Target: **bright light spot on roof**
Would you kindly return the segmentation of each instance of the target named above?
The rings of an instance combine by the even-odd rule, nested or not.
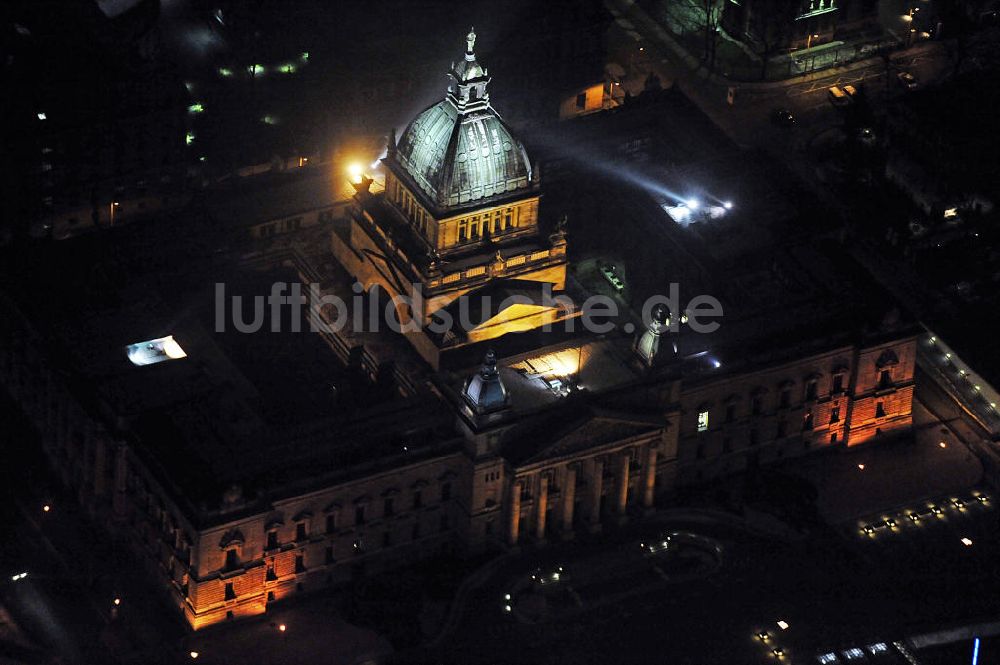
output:
[[[730,201],[726,201],[724,202],[723,203],[723,207],[728,210],[732,209],[734,204]]]
[[[785,621],[780,619],[777,623],[777,625],[783,630],[785,630],[789,628],[789,624]]]
[[[193,114],[200,113],[204,111],[204,106],[200,103],[194,103],[187,108],[188,112]]]
[[[188,356],[179,344],[171,335],[147,341],[133,344],[126,347],[128,358],[134,365],[143,366],[170,360],[182,359]]]
[[[218,69],[218,74],[222,77],[226,78],[231,77],[233,73],[231,69],[223,67]]]
[[[686,203],[687,207],[692,210],[696,210],[700,207],[700,202],[696,199],[689,199]]]
[[[261,118],[262,122],[268,125],[276,125],[280,122],[277,116],[270,115],[266,115]]]
[[[296,65],[291,63],[283,64],[279,68],[280,73],[287,74],[295,73],[296,69]]]
[[[962,544],[968,547],[973,545],[973,541],[969,538],[964,536],[961,540]]]
[[[190,145],[194,142],[195,138],[195,134],[191,132],[187,132],[185,140],[186,140],[186,145]]]
[[[43,112],[38,112],[37,115],[38,120],[45,120],[47,119],[47,115]]]
[[[301,55],[301,60],[304,62],[308,62],[309,58],[309,53],[304,51]]]

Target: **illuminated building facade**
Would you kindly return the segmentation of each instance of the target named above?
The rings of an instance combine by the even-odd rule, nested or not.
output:
[[[54,249],[63,271],[4,272],[10,297],[0,294],[0,382],[34,425],[51,464],[91,514],[129,541],[193,628],[266,612],[271,603],[449,552],[472,553],[565,538],[643,515],[683,486],[826,448],[856,445],[910,428],[916,346],[912,327],[892,316],[864,327],[827,301],[783,308],[784,319],[755,307],[752,318],[733,317],[717,336],[670,332],[662,309],[638,334],[578,335],[519,352],[504,334],[575,313],[524,305],[521,311],[495,313],[474,329],[416,342],[393,333],[275,331],[276,314],[259,333],[243,334],[220,324],[205,285],[224,281],[229,291],[257,295],[277,283],[322,284],[325,290],[349,296],[354,278],[398,296],[411,281],[422,284],[429,297],[412,318],[427,318],[469,292],[566,284],[566,240],[557,229],[547,238],[539,225],[539,182],[525,151],[487,103],[487,73],[476,61],[471,33],[465,59],[454,67],[448,99],[419,114],[387,157],[387,190],[376,193],[363,181],[350,214],[267,237],[243,237],[230,253],[203,251],[221,245],[194,221],[179,220],[168,229],[123,227],[113,249],[81,237]],[[484,354],[451,372],[437,367],[443,349],[465,345]],[[127,276],[111,284],[91,268],[99,258],[111,274]],[[796,293],[810,292],[803,277]]]

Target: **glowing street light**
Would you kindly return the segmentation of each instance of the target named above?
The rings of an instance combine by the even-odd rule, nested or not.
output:
[[[16,574],[11,577],[11,581],[16,582],[24,579],[28,576],[28,572],[23,572]]]
[[[858,464],[858,469],[863,471],[865,468],[865,464],[861,463],[863,464]]]
[[[197,659],[200,655],[198,651],[191,651],[189,654],[190,658],[193,660]]]
[[[347,170],[352,182],[357,183],[361,183],[364,173],[364,168],[362,164],[358,162],[353,162],[348,165]]]
[[[967,537],[963,537],[961,540],[962,544],[967,547],[971,547],[973,544],[973,540]]]
[[[733,207],[733,203],[730,201],[727,201],[723,202],[723,207],[727,210],[731,210]]]
[[[278,626],[278,630],[281,632],[285,632],[287,628],[285,624],[281,624]]]
[[[43,512],[50,512],[51,508],[52,507],[48,504],[44,504],[42,508]]]

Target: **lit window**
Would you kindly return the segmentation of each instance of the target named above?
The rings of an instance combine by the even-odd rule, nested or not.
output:
[[[709,426],[709,411],[705,410],[698,413],[697,426],[697,431],[702,432],[707,431]]]
[[[185,358],[187,354],[171,335],[160,338],[133,344],[126,347],[128,358],[134,365],[141,366],[153,364],[165,361]]]
[[[47,119],[47,115],[43,112],[38,112],[37,115],[38,120],[42,120],[43,121]]]
[[[859,648],[852,648],[842,652],[845,658],[849,660],[854,660],[859,659],[864,657],[863,651]]]
[[[831,653],[827,653],[818,656],[818,661],[823,665],[827,665],[838,662],[837,654]]]

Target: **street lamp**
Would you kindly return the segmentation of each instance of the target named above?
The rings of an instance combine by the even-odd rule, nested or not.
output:
[[[193,660],[197,659],[200,655],[198,651],[193,651],[189,652],[189,657]]]
[[[120,207],[120,201],[112,201],[110,205],[110,223],[113,227],[114,222],[115,212],[118,207]]]
[[[363,167],[359,162],[354,162],[349,164],[347,170],[352,182],[356,184],[361,183],[364,173]]]

